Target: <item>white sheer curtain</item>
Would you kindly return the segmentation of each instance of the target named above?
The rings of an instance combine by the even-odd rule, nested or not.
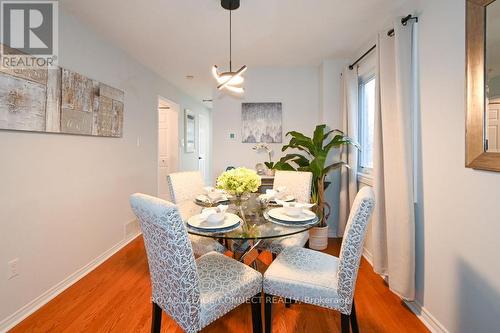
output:
[[[375,120],[374,155],[374,168],[373,172],[376,201],[376,205],[372,228],[373,242],[373,262],[375,272],[387,276],[390,289],[407,300],[413,300],[415,296],[415,230],[414,197],[414,137],[415,133],[414,116],[417,111],[415,107],[418,96],[415,75],[416,75],[417,23],[410,22],[404,27],[399,20],[394,24],[395,34],[393,38],[384,33],[379,34],[377,46],[378,67],[377,72],[377,98]]]
[[[341,181],[339,207],[339,221],[337,229],[337,236],[342,237],[343,235],[351,207],[358,190],[357,183],[358,152],[356,148],[349,146],[343,148],[341,156],[342,160],[348,164],[350,168],[342,168],[341,173]],[[357,141],[358,137],[358,71],[356,65],[351,71],[348,67],[343,71],[342,76],[342,132]]]

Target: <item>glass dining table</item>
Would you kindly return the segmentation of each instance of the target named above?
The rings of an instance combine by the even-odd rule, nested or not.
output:
[[[319,220],[317,216],[305,222],[300,222],[291,223],[274,219],[268,215],[269,210],[278,207],[260,199],[258,194],[252,194],[238,204],[233,201],[229,201],[224,203],[229,205],[227,212],[235,214],[240,218],[240,223],[232,228],[221,230],[203,230],[193,227],[186,223],[188,233],[199,236],[212,238],[218,240],[231,250],[235,259],[242,261],[250,252],[259,247],[263,242],[288,237],[306,232],[310,229],[319,224]],[[203,207],[217,206],[222,203],[212,204],[195,201],[196,204],[200,206],[200,212]]]

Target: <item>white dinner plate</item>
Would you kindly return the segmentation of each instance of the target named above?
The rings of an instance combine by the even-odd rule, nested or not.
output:
[[[303,227],[301,228],[306,227],[308,226],[317,224],[317,219],[309,220],[311,221],[299,222],[287,222],[269,218],[269,220],[273,223],[281,226],[290,227],[298,227],[296,228]]]
[[[291,202],[295,200],[294,196],[292,195],[287,195],[282,199],[278,199],[286,202]],[[258,197],[260,198],[265,198],[266,196],[267,195],[263,194]],[[269,201],[271,202],[275,204],[276,204],[276,203],[275,199]]]
[[[199,195],[196,197],[196,201],[203,203],[207,203],[207,204],[211,203],[211,202],[210,198],[206,195],[202,194],[203,195]],[[215,201],[215,203],[226,202],[229,200],[228,196],[224,195],[222,197]]]
[[[316,214],[313,212],[309,210],[304,209],[301,215],[296,217],[292,217],[286,214],[284,208],[282,207],[278,207],[280,208],[275,208],[268,211],[268,215],[273,219],[287,222],[304,222],[313,220],[316,218]]]
[[[237,215],[230,213],[226,213],[224,220],[219,223],[215,224],[208,223],[200,214],[195,215],[188,219],[187,223],[188,225],[198,229],[214,230],[219,229],[225,229],[230,228],[240,223],[241,219]]]
[[[292,195],[285,195],[287,196],[283,196],[285,197],[281,199],[277,199],[279,200],[287,202],[291,202],[295,200],[295,197]],[[273,199],[275,200],[271,200],[274,202],[276,202],[276,199]]]

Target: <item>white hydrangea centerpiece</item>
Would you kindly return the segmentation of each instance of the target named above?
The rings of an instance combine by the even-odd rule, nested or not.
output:
[[[219,176],[217,180],[217,188],[224,190],[229,193],[236,196],[240,196],[246,193],[252,193],[257,191],[261,184],[261,179],[254,170],[249,169],[240,167],[238,168],[226,171]]]

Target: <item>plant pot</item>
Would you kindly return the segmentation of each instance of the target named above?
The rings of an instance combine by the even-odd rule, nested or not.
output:
[[[327,248],[328,244],[328,226],[324,226],[326,227],[315,227],[309,230],[309,248],[315,250],[323,250]]]
[[[270,176],[275,176],[275,171],[277,170],[273,169],[267,169],[267,175]]]

